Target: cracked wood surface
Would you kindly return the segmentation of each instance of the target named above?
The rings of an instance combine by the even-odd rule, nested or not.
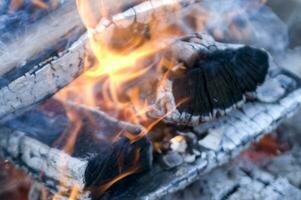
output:
[[[124,134],[130,134],[134,137],[141,132],[142,127],[115,119],[100,111],[94,110],[85,106],[78,106],[74,104],[67,104],[65,108],[81,118],[74,123],[82,124],[74,141],[74,148],[69,152],[68,148],[70,137],[72,137],[73,129],[69,130],[68,127],[63,128],[54,140],[47,138],[47,134],[43,134],[43,127],[36,126],[28,127],[32,132],[28,131],[16,130],[4,127],[0,127],[0,153],[1,157],[6,158],[18,167],[26,172],[31,176],[42,183],[53,193],[59,192],[63,194],[69,194],[74,186],[81,191],[88,187],[93,192],[94,187],[99,188],[105,180],[117,176],[120,170],[116,164],[116,155],[124,157],[126,164],[122,170],[126,170],[132,166],[133,153],[138,149],[141,155],[138,159],[140,164],[138,168],[139,172],[149,169],[152,164],[152,147],[149,141],[146,137],[137,137],[136,142],[131,142]],[[33,115],[43,118],[51,122],[56,117],[49,117],[49,113],[41,113],[38,107],[30,114],[21,117],[21,121]],[[120,139],[114,143],[112,137],[117,137]],[[81,194],[84,197],[90,193],[88,191]],[[49,129],[54,132],[55,128],[50,126]],[[100,178],[94,177],[95,172]],[[37,130],[40,134],[33,133]],[[59,120],[64,120],[61,116]],[[18,122],[17,118],[14,122]]]
[[[1,65],[0,68],[0,74],[3,75],[8,72],[15,68],[21,67],[31,59],[52,46],[56,45],[68,34],[73,31],[77,29],[83,29],[83,25],[80,18],[76,8],[75,1],[63,1],[56,10],[51,13],[34,24],[27,27],[27,31],[23,34],[15,38],[15,41],[8,43],[0,54]]]
[[[45,49],[49,43],[57,43],[59,38],[77,27],[83,27],[73,1],[66,1],[57,12],[59,17],[48,16],[38,24],[29,34],[22,37],[20,42],[15,42],[11,47],[7,47],[0,57],[3,65],[0,70],[4,83],[0,84],[0,122],[7,115],[13,114],[18,111],[38,102],[53,94],[76,78],[83,71],[83,61],[85,57],[85,44],[87,41],[88,33],[84,34],[69,48],[59,53],[58,56],[52,56],[38,64],[27,63],[27,69],[22,69],[24,62],[31,59],[35,53]],[[200,0],[184,0],[160,1],[155,0],[149,1],[132,0],[128,3],[135,5],[123,12],[117,9],[124,7],[121,5],[116,9],[108,9],[109,14],[101,19],[95,30],[90,30],[92,34],[101,32],[105,38],[109,36],[113,28],[118,28],[125,29],[134,23],[140,23],[147,24],[156,16],[164,17],[170,16],[188,5],[198,2]],[[32,48],[32,40],[33,38],[40,43],[36,47]],[[44,29],[39,27],[41,25],[50,26]],[[110,1],[105,0],[104,3],[110,5]],[[22,47],[22,51],[14,51],[19,48]],[[172,41],[168,40],[168,44],[175,40],[173,38]],[[20,69],[22,72],[18,71],[12,69]],[[179,8],[175,5],[181,5]]]
[[[195,127],[194,133],[198,134],[202,131],[210,129],[209,133],[203,140],[207,139],[213,135],[217,139],[211,138],[211,141],[216,140],[219,142],[206,143],[206,146],[200,146],[201,156],[192,164],[185,163],[175,169],[167,170],[163,170],[156,162],[150,172],[145,173],[137,177],[135,182],[125,188],[120,188],[117,194],[116,190],[106,192],[102,199],[158,199],[168,194],[173,193],[188,186],[188,185],[214,169],[215,168],[228,162],[235,157],[250,144],[259,139],[266,133],[272,130],[284,119],[293,114],[301,105],[301,89],[296,89],[285,96],[275,103],[265,103],[255,102],[245,104],[240,110],[236,109],[218,120],[212,120],[213,125],[206,128]],[[40,180],[43,184],[49,187],[53,192],[58,189],[56,180],[62,176],[69,177],[74,177],[63,187],[65,191],[70,191],[70,185],[75,183],[83,184],[83,169],[86,164],[86,160],[81,160],[75,157],[65,157],[69,161],[66,167],[56,159],[67,156],[63,152],[52,148],[28,136],[24,133],[10,129],[3,129],[0,142],[0,151],[3,156],[13,162],[21,168],[32,173],[34,171],[33,176],[37,176],[46,168],[49,175]],[[216,136],[220,134],[209,134],[217,131],[222,134],[218,137]],[[66,170],[60,171],[63,166]],[[47,156],[45,156],[45,152],[48,152]],[[45,168],[45,164],[50,165]]]
[[[83,68],[83,60],[85,57],[85,39],[86,35],[84,35],[76,42],[66,51],[62,53],[57,57],[41,66],[37,66],[37,69],[33,69],[33,70],[24,74],[24,75],[9,83],[9,85],[5,86],[0,89],[0,118],[2,118],[9,114],[16,112],[20,109],[24,109],[33,104],[38,102],[47,97],[50,96],[69,83],[73,80],[82,72]]]

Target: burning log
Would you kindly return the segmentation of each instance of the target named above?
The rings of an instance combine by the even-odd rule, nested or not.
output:
[[[132,184],[130,188],[124,188],[124,191],[116,193],[112,191],[106,195],[107,199],[121,199],[124,197],[147,199],[157,199],[174,192],[182,189],[199,178],[201,176],[209,172],[218,166],[225,164],[235,157],[250,144],[255,141],[260,139],[264,134],[274,129],[282,120],[295,113],[301,105],[301,89],[292,90],[290,87],[284,97],[280,97],[276,102],[264,103],[256,101],[252,103],[247,103],[239,109],[233,110],[223,117],[215,119],[208,123],[203,124],[193,128],[192,132],[197,135],[201,135],[201,138],[198,143],[198,149],[202,154],[192,163],[184,163],[172,170],[167,171],[162,169],[156,164],[151,171],[141,176],[136,182]],[[207,136],[202,136],[206,132]],[[298,79],[294,78],[299,83]],[[150,184],[145,185],[146,182]],[[190,130],[187,134],[192,131]]]
[[[59,7],[48,15],[39,20],[35,23],[29,26],[24,34],[16,36],[15,40],[8,42],[5,46],[0,55],[0,59],[2,63],[0,69],[0,73],[2,76],[16,68],[21,68],[25,65],[31,62],[35,59],[38,59],[33,63],[37,64],[52,55],[54,55],[62,49],[65,49],[71,43],[76,39],[77,35],[85,29],[81,21],[80,17],[77,12],[75,2],[71,1],[60,3]],[[39,42],[33,45],[33,41],[37,41]],[[20,47],[22,47],[22,51],[19,51]],[[4,79],[7,77],[1,77]]]
[[[85,44],[91,39],[99,37],[108,45],[117,39],[125,40],[119,37],[118,31],[124,32],[134,26],[149,26],[149,22],[157,19],[156,17],[170,16],[190,4],[199,1],[176,0],[174,1],[147,1],[135,6],[117,14],[114,9],[109,11],[109,17],[103,17],[95,27],[89,27],[88,33],[84,34],[80,37],[77,30],[82,30],[83,26],[79,19],[74,7],[74,2],[66,2],[60,7],[56,13],[59,17],[52,17],[51,15],[34,26],[33,31],[21,38],[20,42],[16,42],[9,45],[4,53],[0,58],[5,67],[0,68],[0,73],[4,81],[0,88],[0,118],[18,111],[38,102],[52,95],[60,89],[72,81],[83,72],[84,65],[84,61],[90,54]],[[30,42],[33,37],[41,43],[33,49]],[[50,47],[51,51],[42,56],[38,55],[42,49],[45,50],[45,47]],[[148,30],[144,28],[136,33],[143,38]],[[15,51],[19,46],[26,47],[22,52]],[[174,37],[164,45],[164,48],[174,41]],[[55,46],[59,41],[63,41],[60,47]],[[16,52],[17,56],[12,56],[12,52]],[[76,38],[74,39],[68,40],[66,45],[65,39]],[[69,44],[78,38],[72,45]],[[66,21],[59,20],[63,17]],[[47,28],[39,28],[44,26],[47,25]],[[106,1],[107,4],[110,5],[110,1]],[[50,36],[45,39],[45,35]],[[138,3],[133,0],[132,3]],[[27,94],[23,91],[29,91]],[[54,45],[54,50],[51,46]],[[24,61],[27,64],[23,65]]]
[[[117,146],[109,147],[102,151],[107,142],[95,140],[97,130],[101,131],[103,136],[109,136],[116,127],[120,127],[136,134],[141,128],[116,121],[97,111],[89,111],[84,107],[79,107],[69,104],[66,108],[80,113],[80,118],[85,120],[85,131],[77,136],[73,153],[67,154],[69,148],[64,148],[66,139],[73,137],[54,131],[59,135],[54,138],[62,138],[51,144],[43,141],[45,128],[40,128],[40,134],[32,134],[33,130],[14,127],[7,123],[9,128],[2,128],[1,139],[1,154],[30,173],[50,189],[54,193],[61,190],[60,195],[68,195],[72,190],[74,185],[78,185],[79,191],[85,188],[97,194],[98,192],[86,186],[106,185],[103,177],[111,176],[109,172],[104,176],[94,176],[94,170],[101,166],[112,168],[107,163],[112,161],[115,150],[119,152],[132,153],[131,149],[137,147],[143,148],[139,162],[141,169],[148,169],[151,160],[150,145],[144,137],[128,146],[128,151],[118,145],[125,147],[129,137],[121,136]],[[196,135],[201,135],[196,148],[200,154],[193,163],[183,163],[172,170],[163,170],[156,161],[150,171],[137,176],[135,180],[125,185],[121,183],[118,187],[118,191],[113,189],[104,193],[103,199],[121,199],[125,197],[155,199],[183,188],[216,167],[228,162],[235,157],[252,142],[260,138],[279,124],[284,119],[295,112],[301,106],[301,90],[296,88],[300,86],[298,79],[286,73],[278,72],[299,84],[286,89],[283,97],[279,97],[278,102],[265,103],[259,102],[247,103],[238,110],[232,110],[228,115],[193,128],[192,132]],[[101,164],[102,156],[108,154],[107,161]],[[83,198],[88,193],[82,193],[77,198]],[[77,119],[69,127],[76,127]],[[91,121],[96,115],[96,125]],[[89,167],[92,173],[86,173]],[[24,116],[21,121],[26,122]],[[105,141],[112,141],[106,137]],[[60,119],[53,122],[64,121]],[[189,134],[182,130],[183,134]],[[100,191],[107,187],[101,187]],[[109,126],[109,129],[102,129]],[[93,139],[89,140],[92,134]]]
[[[148,115],[160,120],[145,119],[146,131],[141,127],[109,117],[104,113],[70,103],[66,105],[68,121],[64,113],[60,113],[63,119],[52,119],[59,114],[55,113],[40,117],[43,123],[39,126],[31,123],[32,115],[39,117],[40,110],[32,110],[20,116],[20,123],[10,119],[8,115],[30,106],[53,94],[69,83],[84,71],[84,60],[101,63],[103,57],[97,53],[98,48],[107,50],[113,55],[111,61],[119,62],[114,52],[124,51],[137,53],[140,47],[153,39],[148,35],[150,27],[154,25],[150,21],[155,21],[163,15],[169,15],[196,1],[176,0],[172,1],[146,1],[125,11],[115,15],[109,14],[94,25],[86,24],[88,31],[68,48],[58,52],[58,55],[36,65],[29,63],[25,71],[20,72],[23,76],[13,77],[0,90],[1,99],[0,106],[0,118],[5,125],[0,132],[0,151],[2,155],[30,173],[57,195],[66,196],[77,193],[77,198],[98,197],[103,194],[104,199],[121,199],[126,197],[154,199],[182,188],[214,168],[231,160],[243,149],[275,126],[284,118],[301,105],[300,81],[289,73],[273,67],[267,53],[257,49],[240,45],[229,45],[218,43],[208,36],[192,37],[176,40],[172,37],[159,41],[159,47],[154,49],[156,54],[160,50],[158,57],[162,58],[164,53],[171,51],[171,66],[165,66],[163,85],[159,89],[159,93],[150,94],[150,98],[157,94],[154,104],[155,112]],[[174,125],[171,135],[178,136],[172,139],[169,151],[161,160],[174,169],[166,172],[157,162],[151,171],[134,177],[127,185],[127,180],[118,182],[126,176],[149,170],[152,164],[152,147],[146,133],[164,117],[166,122]],[[186,138],[192,135],[196,140],[191,144],[192,152],[186,152]],[[237,105],[247,96],[251,97],[245,105]],[[138,109],[133,114],[138,116],[141,110],[145,113],[144,109]],[[152,51],[142,52],[143,56],[155,53]],[[58,129],[47,132],[55,124]],[[90,56],[95,56],[98,60],[90,60]],[[93,41],[90,46],[86,45],[88,40]],[[118,187],[118,190],[110,189],[111,186]],[[144,189],[138,186],[149,184]],[[99,75],[110,76],[110,72]],[[143,120],[132,120],[137,124]],[[134,35],[134,41],[127,35]],[[240,108],[229,111],[230,107]],[[90,47],[95,55],[90,55]],[[125,111],[121,117],[127,118]],[[228,115],[221,117],[224,111]],[[188,101],[181,104],[188,96]],[[211,116],[220,117],[214,120]],[[121,91],[130,95],[129,91]],[[125,88],[132,87],[124,84]],[[263,83],[262,87],[256,87]],[[146,124],[150,121],[151,125]]]
[[[75,112],[75,114],[81,118],[74,121],[67,127],[62,126],[63,131],[58,131],[52,127],[60,121],[64,121],[61,114],[56,118],[52,117],[54,108],[52,104],[51,110],[41,111],[41,108],[26,113],[18,119],[13,120],[8,126],[19,125],[19,130],[2,127],[0,139],[1,147],[1,155],[12,162],[48,187],[51,192],[64,196],[70,194],[75,188],[79,192],[87,191],[81,195],[89,194],[95,197],[101,194],[117,181],[128,175],[144,171],[150,169],[152,161],[151,145],[148,139],[137,135],[142,131],[140,127],[116,120],[99,111],[94,111],[88,108],[71,105],[66,105],[70,112]],[[44,118],[44,127],[37,124],[27,124],[33,117]],[[45,133],[45,128],[49,128],[53,130],[54,138]],[[74,130],[75,124],[82,124],[82,126]]]
[[[155,15],[150,15],[150,13],[158,13],[164,15],[170,15],[190,4],[199,1],[169,1],[165,2],[157,1],[146,1],[123,12],[113,15],[110,20],[103,18],[96,27],[88,29],[88,33],[79,38],[70,48],[58,53],[58,56],[52,57],[36,66],[32,63],[28,63],[26,67],[21,68],[21,74],[11,69],[19,65],[13,60],[8,66],[12,66],[4,68],[11,71],[3,78],[9,80],[0,89],[0,94],[2,97],[0,101],[0,118],[5,121],[7,116],[26,108],[31,105],[53,94],[72,81],[83,72],[84,65],[84,61],[90,54],[88,49],[85,45],[89,39],[100,38],[107,45],[115,47],[121,45],[128,44],[125,38],[120,36],[119,32],[123,33],[127,30],[132,30],[129,27],[142,25],[148,27],[150,22],[157,19]],[[237,94],[233,100],[228,95],[226,100],[221,102],[221,94],[217,100],[220,103],[212,103],[216,95],[216,91],[210,95],[200,94],[198,97],[194,95],[188,95],[188,98],[196,99],[194,104],[189,104],[189,110],[198,110],[198,112],[205,112],[205,116],[197,116],[190,112],[186,113],[187,107],[187,103],[180,106],[179,110],[175,109],[175,105],[182,100],[183,95],[180,93],[168,100],[172,102],[167,111],[170,115],[166,117],[166,121],[170,122],[175,121],[179,123],[185,123],[190,117],[195,125],[204,119],[208,119],[209,111],[216,115],[216,107],[223,112],[223,109],[227,110],[227,108],[242,99],[242,93],[253,90],[257,84],[261,83],[266,74],[267,63],[264,63],[260,80],[250,83],[250,78],[245,84],[250,84],[242,89],[235,87],[235,83],[228,87],[226,93],[232,93],[236,89]],[[191,52],[193,46],[203,50],[206,56],[208,53],[207,47],[212,47],[216,45],[217,49],[229,47],[238,48],[237,46],[229,46],[214,42],[210,37],[203,37],[199,44],[192,42],[181,43],[179,40],[175,42],[174,38],[166,40],[163,49],[175,49],[176,54],[183,50],[182,44],[185,44],[185,51],[186,58],[182,58],[182,53],[176,55],[176,59],[183,61],[189,66],[194,66],[195,52]],[[70,19],[75,22],[68,24],[62,31],[57,33],[50,37],[52,41],[56,41],[69,30],[73,32],[74,27],[81,27],[78,18],[74,13],[73,4],[69,2],[64,9],[71,10],[67,12],[63,9],[57,12],[70,13]],[[137,34],[141,36],[143,40],[146,39],[147,29],[138,30]],[[163,108],[159,108],[159,113],[154,114],[160,117],[166,113]],[[212,100],[201,103],[198,98]],[[30,52],[26,57],[31,57],[35,53]],[[159,102],[164,103],[165,100],[156,99]],[[193,57],[187,58],[190,53],[193,53]],[[245,76],[245,70],[243,73],[236,76]],[[199,91],[194,93],[204,92],[204,88]],[[24,94],[24,90],[30,92]],[[242,73],[240,70],[235,73]],[[267,62],[265,58],[261,60]],[[193,90],[194,86],[188,90]],[[246,72],[249,68],[250,67],[246,67]],[[28,41],[25,37],[24,41]],[[266,57],[263,52],[263,57]],[[39,34],[39,36],[46,34]],[[202,86],[203,84],[196,84]],[[176,87],[172,87],[176,90]]]
[[[158,91],[154,112],[150,112],[150,116],[157,117],[166,116],[164,120],[170,123],[181,125],[194,125],[211,120],[214,117],[222,116],[232,108],[244,102],[250,92],[255,92],[258,86],[264,83],[267,76],[268,70],[274,64],[266,52],[248,46],[218,43],[214,39],[207,35],[198,34],[178,41],[172,45],[167,54],[171,54],[175,63]]]

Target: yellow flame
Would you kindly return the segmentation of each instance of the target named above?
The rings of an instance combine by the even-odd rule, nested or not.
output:
[[[47,3],[42,0],[31,0],[32,3],[39,8],[42,9],[56,8],[58,4],[58,0],[52,0],[48,3]],[[10,12],[11,11],[14,11],[18,9],[24,4],[24,0],[11,0],[9,7]]]
[[[122,119],[135,124],[142,124],[146,127],[140,134],[136,135],[126,132],[123,134],[133,142],[144,136],[157,124],[166,116],[150,122],[146,114],[151,109],[147,100],[141,96],[141,85],[137,80],[143,78],[147,79],[151,71],[158,71],[148,62],[150,57],[153,58],[166,45],[164,39],[159,37],[156,28],[156,24],[149,24],[150,34],[154,33],[155,36],[145,37],[141,34],[139,36],[129,34],[128,30],[123,31],[118,29],[118,35],[123,34],[129,37],[132,43],[128,44],[122,48],[115,48],[108,44],[108,38],[114,41],[114,34],[105,30],[99,32],[95,30],[100,18],[93,15],[91,0],[77,0],[78,10],[87,29],[89,38],[89,46],[91,49],[91,55],[86,55],[96,58],[92,67],[87,64],[85,73],[77,80],[67,88],[57,94],[56,97],[62,100],[70,100],[77,103],[82,103],[94,107],[101,107],[102,110],[114,111],[115,116],[122,116]],[[139,162],[140,153],[138,150],[134,156],[135,161],[130,169],[123,172],[112,180],[100,187],[97,192],[101,193],[107,190],[111,185],[129,175],[139,171]],[[178,35],[178,30],[166,29],[166,32],[159,32],[163,35]],[[66,148],[70,151],[70,146],[73,146],[76,134],[74,132],[72,140],[68,144]],[[99,9],[100,16],[105,16],[107,8]],[[76,126],[74,130],[78,131]]]

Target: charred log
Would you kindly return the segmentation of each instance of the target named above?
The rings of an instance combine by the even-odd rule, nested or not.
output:
[[[238,102],[243,100],[243,95],[247,92],[252,92],[256,90],[257,86],[264,82],[269,66],[268,55],[263,51],[246,46],[235,50],[234,49],[218,50],[206,54],[200,53],[199,58],[191,67],[188,66],[187,72],[181,77],[173,80],[173,93],[177,106],[184,98],[189,98],[189,100],[180,105],[178,108],[180,112],[186,112],[192,115],[207,115],[212,114],[214,110],[222,110],[223,112]]]
[[[15,38],[9,40],[1,51],[0,58],[2,64],[0,70],[1,78],[5,80],[7,77],[3,75],[14,69],[19,69],[24,67],[24,63],[29,63],[35,60],[35,64],[38,64],[52,55],[61,51],[67,48],[74,40],[78,38],[78,35],[84,31],[84,27],[76,8],[75,2],[71,1],[66,2],[60,2],[57,9],[50,13],[46,16],[27,27],[27,31],[25,33],[16,35]],[[33,45],[33,41],[39,41]]]
[[[118,180],[122,178],[124,173],[128,175],[138,173],[150,169],[152,162],[151,145],[147,137],[137,137],[141,130],[141,127],[135,127],[135,133],[127,131],[134,129],[133,125],[126,127],[126,123],[115,120],[103,113],[95,111],[93,115],[98,115],[97,120],[101,119],[101,121],[93,121],[90,117],[90,110],[82,108],[76,109],[74,105],[68,106],[69,112],[76,112],[81,118],[75,121],[69,121],[68,126],[62,125],[60,132],[52,128],[57,126],[59,121],[64,121],[62,113],[53,118],[53,113],[55,109],[45,110],[48,105],[41,105],[43,106],[24,114],[18,118],[11,121],[8,126],[23,123],[21,127],[13,129],[3,127],[1,130],[1,155],[26,171],[49,188],[52,193],[60,192],[66,195],[71,192],[73,187],[77,187],[85,195],[89,193],[96,198],[115,183],[114,179]],[[39,124],[25,123],[29,121],[34,117],[44,121],[44,127]],[[82,124],[77,131],[73,129],[77,124]],[[50,132],[54,130],[52,137],[50,137]],[[51,130],[45,133],[46,128]]]
[[[149,112],[149,116],[157,118],[164,116],[165,121],[172,124],[188,126],[195,126],[201,123],[208,122],[213,118],[222,116],[228,113],[234,108],[240,107],[243,103],[256,99],[263,102],[273,102],[285,94],[285,90],[279,82],[287,82],[280,77],[276,78],[280,69],[274,62],[272,57],[267,52],[248,46],[220,43],[213,40],[210,36],[201,34],[196,34],[191,36],[177,41],[166,50],[165,57],[175,63],[172,68],[167,68],[167,76],[158,89],[153,111]],[[270,94],[265,93],[270,90],[274,92],[275,96]],[[296,81],[289,78],[291,83]]]
[[[108,146],[108,137],[113,135],[111,131],[125,130],[137,134],[141,128],[127,125],[116,120],[112,120],[103,113],[99,113],[96,124],[88,119],[92,116],[96,116],[98,111],[91,112],[82,106],[80,107],[70,104],[64,107],[80,113],[79,119],[85,119],[85,126],[84,131],[78,134],[74,146],[74,151],[69,154],[61,151],[70,137],[70,127],[75,127],[76,121],[72,121],[60,126],[65,130],[64,134],[58,134],[60,139],[48,143],[42,140],[43,128],[34,128],[36,132],[40,129],[40,137],[30,134],[31,130],[23,128],[19,132],[4,127],[1,132],[1,151],[2,155],[30,173],[51,190],[53,194],[58,190],[68,194],[74,185],[79,185],[81,189],[89,189],[97,194],[94,187],[99,184],[106,184],[108,180],[92,174],[102,174],[101,171],[106,172],[104,177],[111,177],[111,166],[96,173],[100,168],[113,161],[116,154],[132,153],[135,147],[142,148],[139,168],[148,169],[151,155],[149,142],[144,138],[138,140],[128,148],[125,148],[129,141],[127,137],[121,136],[117,146]],[[197,150],[201,152],[195,161],[191,163],[185,163],[170,170],[164,170],[156,162],[149,172],[141,174],[129,182],[120,182],[117,189],[108,190],[104,195],[103,199],[120,199],[124,198],[139,199],[155,199],[183,188],[208,172],[234,158],[251,143],[260,138],[279,124],[281,120],[294,113],[301,104],[301,90],[296,88],[286,93],[275,102],[269,103],[254,102],[244,104],[240,110],[234,110],[225,116],[194,128],[193,133],[197,135],[208,133],[199,140]],[[106,138],[105,142],[96,138],[100,135]],[[57,109],[53,108],[45,110],[63,110],[56,104]],[[62,177],[66,177],[64,184],[59,184]],[[26,117],[22,116],[20,121],[25,121]],[[131,161],[133,157],[123,160]],[[114,129],[114,125],[120,128]],[[83,198],[87,194],[83,193]],[[88,182],[90,187],[86,186]],[[65,115],[61,112],[61,116]],[[18,127],[10,127],[16,129]]]
[[[202,154],[192,163],[185,163],[171,170],[163,170],[156,163],[150,172],[145,174],[138,178],[137,182],[117,193],[110,191],[104,196],[108,199],[121,199],[125,197],[129,197],[133,199],[157,199],[174,192],[182,189],[209,172],[215,168],[228,162],[234,158],[244,149],[248,147],[251,143],[260,139],[264,134],[269,132],[279,125],[281,121],[295,113],[301,105],[301,89],[296,89],[275,102],[269,103],[264,103],[256,101],[251,103],[247,103],[237,110],[233,110],[223,117],[215,119],[208,123],[203,124],[193,128],[193,133],[197,135],[201,135],[206,132],[208,135],[199,140],[199,150]],[[145,185],[146,181],[149,184]]]
[[[79,38],[79,33],[83,33],[83,25],[77,12],[74,1],[68,2],[62,4],[55,13],[33,25],[32,31],[20,38],[18,43],[17,41],[7,45],[4,53],[0,57],[4,67],[0,68],[0,75],[2,75],[2,80],[0,86],[0,118],[4,121],[3,117],[28,107],[52,95],[77,77],[83,70],[84,59],[86,58],[86,49],[85,45],[87,42],[88,34],[84,34]],[[151,3],[150,1],[144,2],[137,6],[127,5],[122,9],[123,3],[118,6],[117,10],[109,8],[111,4],[110,0],[103,2],[108,5],[108,16],[101,18],[99,15],[99,23],[92,32],[92,34],[96,33],[108,38],[104,41],[112,41],[111,34],[113,30],[128,28],[132,24],[147,24],[152,17],[149,13],[159,12],[163,14],[162,11],[170,10],[174,12],[174,6],[183,1],[161,2]],[[40,43],[32,48],[31,40],[33,37]],[[128,3],[135,5],[141,1],[132,0]],[[51,49],[41,56],[39,52],[45,52],[45,47]],[[23,49],[21,52],[16,51],[21,45]],[[40,28],[46,26],[48,28]],[[43,37],[46,35],[50,37]]]

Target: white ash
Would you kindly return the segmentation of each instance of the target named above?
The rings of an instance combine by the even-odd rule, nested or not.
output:
[[[255,97],[260,101],[269,103],[270,102],[274,102],[281,98],[281,97],[285,95],[286,91],[290,90],[290,89],[295,87],[296,83],[295,80],[294,80],[289,77],[282,74],[275,77],[276,78],[266,80],[263,85],[259,86],[256,91]]]
[[[173,138],[170,141],[171,145],[170,146],[171,150],[174,151],[181,153],[185,153],[187,149],[187,143],[184,137],[180,136],[177,136]]]

